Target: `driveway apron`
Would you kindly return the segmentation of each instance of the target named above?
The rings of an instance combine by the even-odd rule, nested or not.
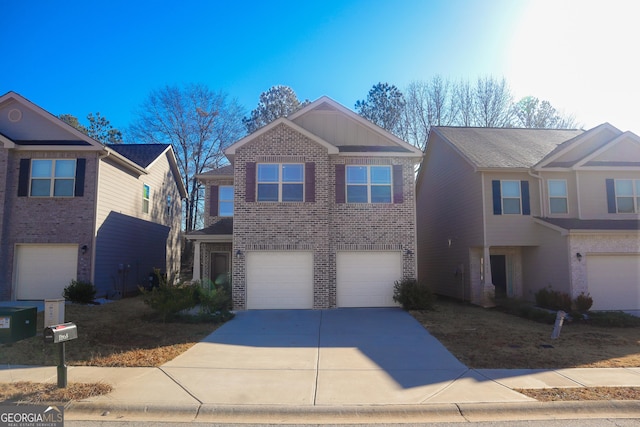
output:
[[[493,382],[489,384],[476,377],[412,317],[401,309],[391,308],[316,310],[265,310],[238,312],[236,317],[177,358],[162,366],[162,370],[202,403],[224,405],[354,405],[377,404],[414,404],[443,401],[443,396],[456,392],[458,382],[469,395],[484,393],[479,387],[495,387],[500,399],[509,398],[511,391]]]

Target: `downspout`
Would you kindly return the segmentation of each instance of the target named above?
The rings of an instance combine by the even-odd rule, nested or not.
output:
[[[544,212],[546,212],[546,206],[544,206],[543,190],[544,190],[542,183],[543,183],[542,177],[538,174],[534,174],[531,170],[528,170],[528,175],[529,175],[534,178],[539,180],[539,195],[540,217],[544,217]]]
[[[97,229],[97,220],[99,200],[100,196],[99,189],[101,166],[102,160],[107,158],[110,154],[109,150],[104,150],[102,153],[98,152],[96,164],[95,184],[94,191],[95,196],[93,220],[93,233],[90,253],[91,261],[90,259],[91,270],[90,279],[91,283],[95,283],[96,255]],[[108,290],[106,296],[108,299]]]

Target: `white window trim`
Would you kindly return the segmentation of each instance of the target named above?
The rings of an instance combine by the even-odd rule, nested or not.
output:
[[[568,190],[567,179],[548,179],[547,182],[548,204],[549,208],[549,215],[565,215],[569,214],[569,209]],[[565,195],[564,197],[556,196],[552,196],[550,187],[552,182],[564,182]],[[565,199],[567,208],[566,212],[552,212],[552,206],[551,199]]]
[[[151,187],[149,184],[143,183],[142,204],[142,210],[143,214],[149,214],[151,209],[151,202],[150,204],[151,196]],[[145,197],[145,188],[148,188],[148,193],[149,193],[148,197],[149,198]],[[145,202],[147,202],[146,204],[145,206]]]
[[[502,215],[522,215],[523,210],[522,201],[522,196],[521,181],[517,180],[501,180],[500,183],[501,186],[500,191],[502,210]],[[508,200],[516,199],[516,197],[505,197],[504,194],[503,184],[506,183],[517,183],[518,192],[519,210],[517,213],[511,212],[506,212],[505,205],[504,203],[505,199],[510,199]]]
[[[233,185],[221,185],[219,186],[218,195],[218,216],[223,217],[233,217],[234,215],[234,205],[235,189]],[[231,215],[222,215],[222,211],[221,204],[224,202],[231,202],[232,210],[232,211]],[[230,200],[224,199],[223,200],[221,196],[222,192],[222,188],[231,188],[232,190],[232,197]]]
[[[29,176],[29,187],[28,191],[29,197],[40,198],[71,198],[75,197],[76,173],[77,163],[77,159],[67,159],[61,158],[57,159],[37,158],[31,160]],[[55,169],[57,160],[64,161],[69,161],[73,160],[75,163],[73,176],[69,177],[55,177]],[[33,161],[51,161],[51,174],[48,178],[44,177],[33,177]],[[32,194],[32,182],[35,180],[44,180],[49,178],[50,182],[49,194],[40,196]],[[72,191],[71,195],[55,195],[55,184],[56,180],[73,180]]]
[[[261,162],[256,165],[256,201],[262,203],[301,203],[305,201],[305,163],[279,163]],[[283,190],[283,184],[302,184],[302,199],[294,201],[282,201]],[[302,181],[298,182],[284,182],[283,179],[282,168],[286,165],[298,165],[302,167]],[[259,171],[260,165],[278,165],[278,182],[261,182],[259,179]],[[278,184],[278,201],[272,200],[260,200],[259,187],[260,184]]]
[[[638,199],[640,198],[640,185],[637,185],[640,181],[639,179],[627,178],[622,179],[614,179],[614,188],[616,207],[616,214],[637,214],[640,208]],[[632,196],[619,196],[617,190],[617,183],[620,181],[631,181],[632,185]],[[618,198],[627,198],[630,197],[633,199],[633,212],[620,212],[618,205]]]
[[[393,190],[394,190],[393,183],[393,169],[391,165],[346,165],[345,176],[345,199],[346,203],[357,204],[357,203],[364,204],[392,204],[394,195]],[[349,184],[348,179],[348,167],[366,167],[367,171],[367,184]],[[375,184],[371,182],[371,166],[378,167],[385,167],[389,169],[390,173],[390,184]],[[348,199],[348,186],[367,186],[367,202],[350,202]],[[377,186],[381,187],[384,186],[390,188],[390,198],[389,202],[372,202],[371,189],[373,186]]]

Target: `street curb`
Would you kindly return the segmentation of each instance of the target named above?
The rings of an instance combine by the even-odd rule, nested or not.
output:
[[[640,418],[640,401],[572,401],[570,402],[516,402],[494,403],[454,403],[410,405],[340,406],[289,406],[267,405],[226,405],[204,404],[168,405],[159,403],[87,402],[72,402],[65,410],[65,418],[71,420],[86,420],[119,421],[144,419],[148,421],[173,420],[205,422],[266,423],[359,423],[365,422],[369,424],[395,422],[470,422],[524,420],[603,418]]]

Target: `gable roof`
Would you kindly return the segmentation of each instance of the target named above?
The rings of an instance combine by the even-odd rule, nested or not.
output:
[[[202,178],[225,177],[233,177],[234,173],[233,166],[231,165],[226,165],[221,167],[210,170],[197,175],[196,178],[200,179]]]
[[[231,145],[225,150],[225,154],[232,159],[237,149],[249,142],[280,125],[287,126],[300,133],[327,149],[329,154],[360,155],[364,153],[375,156],[382,156],[391,153],[402,156],[422,157],[422,151],[372,123],[328,97],[324,96],[309,104],[287,117],[277,119]],[[358,126],[385,140],[385,145],[353,145],[346,142],[342,144],[331,141],[300,124],[304,116],[319,111],[329,111],[336,112]]]
[[[9,118],[4,127],[3,137],[12,141],[16,147],[28,147],[32,149],[46,149],[52,147],[70,147],[74,149],[102,150],[103,146],[100,142],[93,139],[22,96],[14,92],[8,92],[0,97],[0,108],[7,106],[12,109],[8,112],[14,114],[14,119]],[[46,128],[36,125],[35,122],[45,124]]]
[[[515,128],[482,128],[460,127],[433,127],[431,131],[439,135],[447,141],[474,166],[478,169],[509,168],[531,168],[564,143],[583,133],[583,130],[574,130]]]
[[[162,154],[170,148],[170,144],[107,144],[106,147],[115,151],[143,168],[146,168],[150,165]]]

